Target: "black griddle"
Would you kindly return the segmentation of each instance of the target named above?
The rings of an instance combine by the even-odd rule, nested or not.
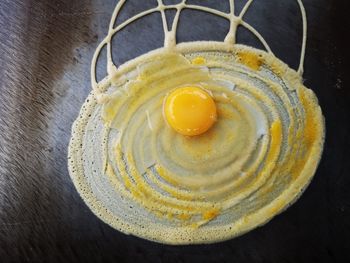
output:
[[[168,246],[147,241],[120,233],[102,222],[89,210],[77,193],[68,174],[66,158],[71,126],[83,102],[90,91],[90,63],[94,50],[105,35],[116,0],[0,0],[0,262],[228,262],[350,262],[350,118],[349,41],[347,37],[350,31],[349,2],[345,0],[304,0],[309,22],[305,67],[305,85],[316,92],[326,120],[327,132],[324,153],[315,177],[301,198],[291,207],[266,225],[235,239],[211,245],[181,246]],[[295,0],[260,0],[253,3],[246,16],[246,21],[255,26],[266,39],[277,56],[293,67],[297,67],[301,43],[301,17]],[[118,65],[132,58],[163,45],[163,36],[159,14],[152,15],[128,27],[119,34],[113,43],[113,58]],[[227,21],[199,12],[194,12],[180,20],[178,41],[207,40],[223,40],[228,27]],[[155,4],[155,0],[129,0],[118,22]],[[240,28],[237,42],[262,47],[251,34]],[[228,0],[187,1],[227,10]],[[105,56],[100,56],[98,76],[101,80],[105,75]],[[245,1],[237,0],[238,10]]]

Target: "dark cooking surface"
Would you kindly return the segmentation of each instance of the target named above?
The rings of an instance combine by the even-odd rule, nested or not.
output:
[[[92,261],[137,262],[350,262],[350,176],[350,121],[349,114],[350,94],[348,41],[344,37],[349,34],[350,26],[347,12],[350,8],[347,0],[304,0],[309,20],[309,39],[307,49],[305,69],[305,84],[316,92],[326,118],[327,134],[324,155],[315,177],[308,189],[297,203],[266,225],[236,239],[214,245],[172,247],[149,242],[115,231],[92,214],[77,193],[69,177],[66,164],[66,157],[71,125],[90,89],[89,69],[91,56],[98,43],[104,36],[116,0],[0,0],[0,262],[88,262]],[[295,0],[256,0],[247,15],[247,20],[257,27],[266,38],[277,55],[292,66],[297,64],[299,54],[301,21]],[[119,63],[138,55],[145,51],[162,45],[162,34],[157,14],[129,27],[117,37],[115,59]],[[179,40],[204,39],[223,39],[226,23],[209,15],[195,13],[181,22]],[[227,0],[188,1],[214,5],[225,10]],[[123,18],[138,11],[137,6],[131,4],[126,7]],[[128,0],[143,8],[156,0]],[[244,35],[238,40],[251,43],[250,35]],[[152,38],[145,33],[152,32]]]

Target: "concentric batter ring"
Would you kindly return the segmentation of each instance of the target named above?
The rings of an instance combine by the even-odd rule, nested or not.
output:
[[[97,104],[92,91],[73,127],[73,134],[69,149],[70,173],[79,192],[93,211],[104,221],[122,231],[160,242],[179,244],[213,242],[234,237],[266,222],[293,202],[300,194],[313,176],[322,150],[324,135],[323,117],[314,94],[303,86],[298,74],[270,54],[237,44],[233,51],[226,50],[226,46],[215,42],[178,44],[177,54],[168,55],[164,49],[154,51],[127,63],[119,69],[120,74],[107,81],[102,91],[111,94],[112,115],[107,116],[108,107]],[[210,133],[194,139],[189,139],[175,133],[167,126],[162,117],[162,101],[168,90],[188,84],[201,86],[212,93],[219,110],[219,121]],[[175,79],[173,72],[164,70],[159,72],[149,64],[165,61],[165,67],[168,59],[173,59],[170,69],[179,69]],[[240,55],[250,53],[262,63],[258,70],[252,68]],[[205,65],[191,65],[190,61],[199,56],[205,59]],[[191,84],[187,79],[186,74],[191,77]],[[137,74],[131,74],[138,67]]]

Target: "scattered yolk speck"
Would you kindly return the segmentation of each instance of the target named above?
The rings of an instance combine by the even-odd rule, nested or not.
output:
[[[201,65],[205,64],[206,60],[204,57],[198,56],[199,57],[195,57],[192,61],[192,64],[195,65]]]
[[[299,93],[300,95],[300,99],[302,103],[305,110],[306,118],[305,117],[304,137],[305,143],[309,148],[316,139],[318,132],[318,125],[315,121],[313,117],[313,109],[310,105],[309,101],[308,101],[306,95],[307,97],[306,91],[305,91],[301,88]]]
[[[202,214],[202,218],[206,220],[210,220],[218,216],[219,212],[219,210],[217,209],[214,209],[207,211]]]
[[[183,220],[187,220],[191,219],[191,215],[187,214],[179,214],[178,217],[178,219]]]
[[[164,102],[164,115],[166,120],[171,127],[179,133],[183,135],[192,136],[203,134],[205,132],[213,125],[217,117],[216,106],[212,97],[204,90],[198,87],[189,86],[176,89],[167,96]]]
[[[254,70],[259,70],[259,69],[262,64],[262,58],[255,54],[250,52],[240,52],[237,54],[241,63],[249,67]]]
[[[282,138],[281,139],[282,133],[282,126],[280,121],[279,120],[275,120],[272,124],[270,128],[271,139],[270,152],[276,152],[278,147],[280,146]]]
[[[279,120],[277,120],[273,122],[270,128],[271,137],[273,138],[277,138],[277,137],[281,136],[282,132],[282,128],[281,123]]]

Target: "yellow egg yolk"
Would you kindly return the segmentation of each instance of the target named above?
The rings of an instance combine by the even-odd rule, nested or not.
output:
[[[165,99],[163,107],[165,119],[172,128],[182,135],[193,136],[202,134],[208,130],[213,125],[217,117],[216,106],[212,97],[204,90],[198,87],[189,86],[187,87],[178,88],[169,93]]]

